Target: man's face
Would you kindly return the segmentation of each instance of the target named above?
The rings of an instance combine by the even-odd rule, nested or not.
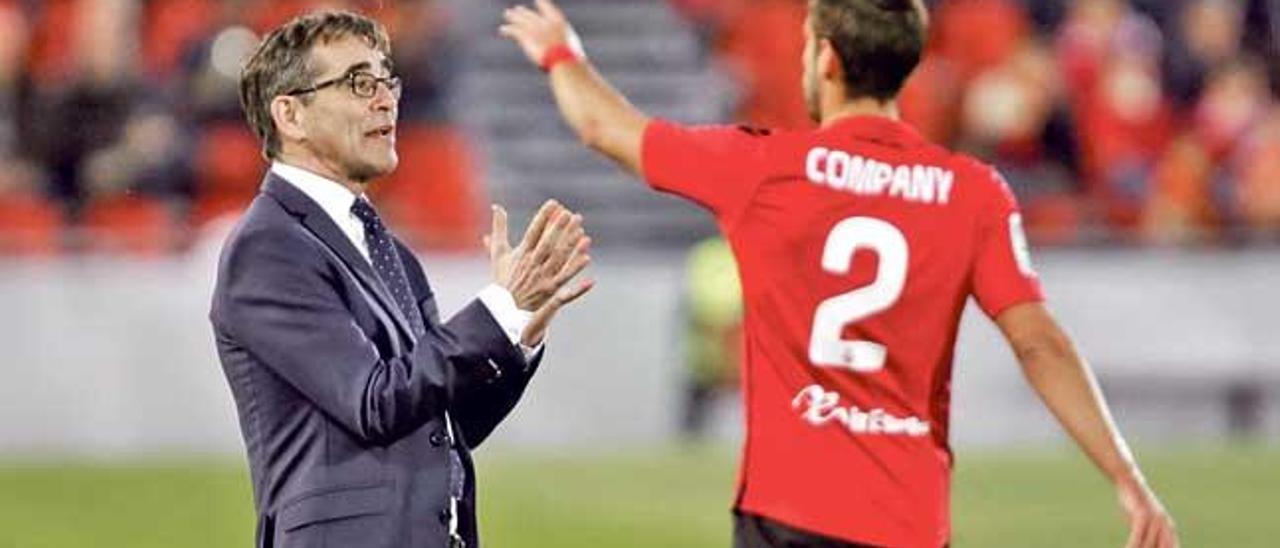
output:
[[[802,55],[802,64],[803,68],[802,85],[805,102],[809,116],[814,122],[821,122],[819,90],[819,81],[817,73],[817,56],[818,46],[811,22],[812,15],[810,14],[803,23],[803,31],[805,39],[805,45]]]
[[[372,97],[360,97],[354,94],[348,80],[313,92],[309,105],[305,105],[306,114],[303,124],[306,134],[305,145],[316,158],[334,172],[355,182],[364,183],[393,171],[399,162],[395,147],[395,127],[398,111],[398,96],[381,83]],[[320,71],[316,83],[360,72],[380,77],[390,76],[390,61],[362,38],[351,36],[313,46],[310,59]]]

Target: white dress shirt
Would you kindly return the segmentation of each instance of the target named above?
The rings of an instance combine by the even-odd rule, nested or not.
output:
[[[272,163],[271,170],[278,176],[296,187],[319,205],[337,225],[366,260],[372,265],[365,236],[364,223],[350,210],[358,197],[341,184],[309,171],[277,161]],[[530,312],[518,309],[513,297],[508,290],[492,282],[480,291],[477,296],[513,344],[521,347],[526,357],[530,358],[543,347],[542,343],[533,349],[520,344],[520,337],[532,316]]]

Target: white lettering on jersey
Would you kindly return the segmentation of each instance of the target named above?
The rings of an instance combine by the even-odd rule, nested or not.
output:
[[[914,165],[892,165],[845,151],[816,147],[808,152],[805,163],[806,176],[810,182],[837,190],[865,196],[877,196],[882,195],[910,202],[943,205],[948,204],[955,180],[954,172],[936,166]]]
[[[1008,226],[1012,249],[1015,260],[1020,272],[1029,279],[1038,276],[1033,268],[1027,240],[1023,228],[1023,222],[1020,213],[1012,213],[1008,219]]]
[[[838,422],[853,434],[887,435],[921,437],[929,434],[930,428],[928,422],[917,417],[900,418],[890,414],[880,407],[864,411],[853,405],[842,408],[839,393],[826,390],[816,383],[801,390],[793,399],[792,405],[793,409],[801,409],[801,418],[812,426],[822,426],[831,422]]]

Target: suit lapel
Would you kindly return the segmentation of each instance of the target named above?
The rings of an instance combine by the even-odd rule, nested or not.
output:
[[[262,186],[262,191],[276,200],[289,212],[299,217],[301,223],[333,251],[355,274],[357,279],[375,296],[382,307],[393,319],[395,323],[411,341],[417,338],[403,312],[390,295],[384,284],[372,269],[370,264],[324,210],[301,191],[269,170]]]

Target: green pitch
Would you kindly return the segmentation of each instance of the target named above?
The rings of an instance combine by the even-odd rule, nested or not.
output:
[[[720,447],[573,456],[497,453],[481,455],[481,514],[486,545],[495,548],[574,547],[677,547],[728,546],[730,522],[728,512],[735,470],[734,452]],[[145,548],[250,547],[253,522],[245,470],[234,462],[95,464],[74,463],[34,464],[9,461],[0,465],[0,548],[124,547]],[[1110,490],[1083,459],[1072,453],[961,453],[954,498],[955,545],[986,547],[1121,546],[1124,528]],[[1149,475],[1180,522],[1185,547],[1272,547],[1280,533],[1280,448],[1237,446],[1229,448],[1139,452]]]

